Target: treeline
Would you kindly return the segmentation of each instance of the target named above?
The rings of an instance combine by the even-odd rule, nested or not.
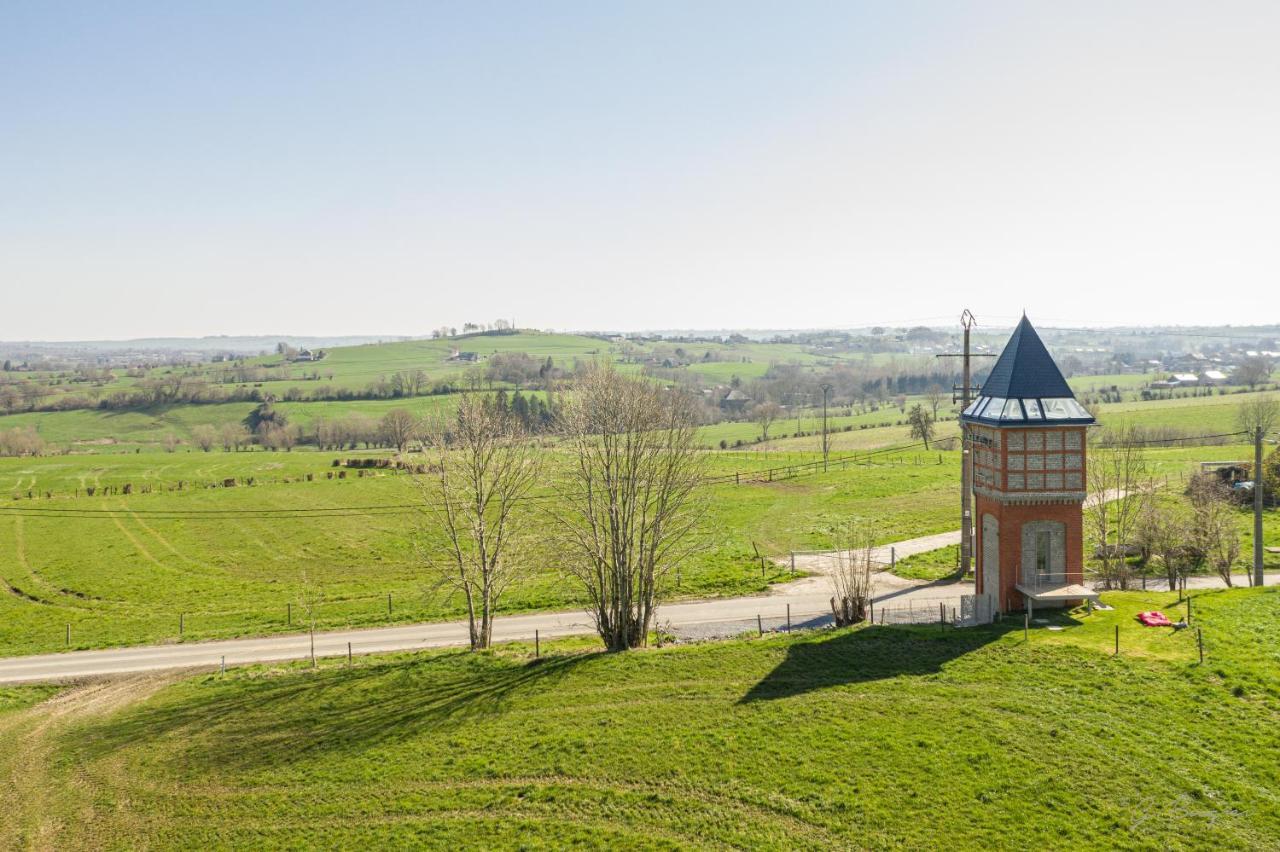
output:
[[[483,365],[472,366],[460,376],[434,380],[422,369],[404,370],[381,376],[359,388],[325,384],[310,387],[292,386],[282,391],[261,386],[266,382],[284,380],[271,373],[281,368],[239,365],[205,373],[177,373],[139,378],[131,387],[105,394],[63,393],[48,381],[18,380],[0,381],[0,413],[8,414],[32,411],[102,410],[121,411],[182,404],[263,403],[275,400],[297,402],[390,400],[442,395],[507,385],[528,390],[545,389],[584,370],[586,365],[576,359],[569,370],[556,365],[552,358],[539,359],[522,352],[493,354]],[[320,381],[320,373],[312,371],[296,381]]]
[[[289,450],[298,445],[312,445],[322,450],[392,448],[403,452],[422,439],[426,426],[421,418],[404,409],[395,409],[378,418],[358,413],[332,418],[315,418],[306,429],[290,421],[286,414],[268,401],[257,406],[240,424],[226,424],[217,428],[210,425],[193,428],[193,442],[200,449],[208,451],[220,444],[225,451],[240,450],[253,443],[267,450]],[[500,390],[484,402],[517,421],[526,433],[540,434],[552,431],[555,426],[554,396],[547,401],[536,395]]]

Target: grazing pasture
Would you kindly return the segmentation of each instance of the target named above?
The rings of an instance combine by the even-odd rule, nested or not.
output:
[[[304,569],[324,593],[316,618],[322,627],[372,625],[460,617],[463,602],[433,594],[413,539],[419,531],[426,541],[438,540],[438,527],[409,508],[418,499],[409,476],[388,471],[333,468],[332,460],[379,453],[214,453],[0,459],[0,480],[15,493],[56,491],[54,499],[8,500],[0,504],[0,653],[25,653],[66,648],[68,624],[73,648],[174,640],[188,640],[299,630],[299,581]],[[702,489],[706,513],[698,532],[700,548],[669,580],[669,594],[677,598],[757,592],[787,575],[770,561],[762,573],[755,548],[768,555],[830,546],[832,531],[850,515],[877,519],[885,541],[943,531],[955,524],[951,499],[958,476],[957,453],[941,463],[915,465],[913,457],[876,456],[874,462],[793,478],[779,469],[774,482],[723,483]],[[577,589],[562,576],[553,538],[555,500],[543,500],[529,510],[540,536],[526,557],[536,570],[506,598],[506,611],[577,607]],[[811,454],[777,460],[757,453],[708,453],[709,473],[722,476],[817,458]],[[547,449],[551,468],[564,462],[555,449]],[[235,477],[235,487],[206,487]],[[556,489],[554,474],[544,487],[549,495]],[[129,482],[135,493],[118,493]]]

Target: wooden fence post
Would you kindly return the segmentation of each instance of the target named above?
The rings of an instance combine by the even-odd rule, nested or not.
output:
[[[392,614],[392,598],[391,593],[387,593],[387,612],[389,618]]]
[[[66,623],[66,645],[69,646],[71,639],[71,627],[70,623]]]
[[[1197,643],[1200,663],[1203,664],[1204,660],[1204,654],[1202,630],[1197,627]]]
[[[1115,646],[1114,655],[1118,656],[1119,652],[1120,644],[1120,627],[1118,623],[1115,627]]]
[[[787,632],[789,635],[792,631],[791,620],[791,606],[789,602],[786,607],[787,613]]]
[[[757,616],[758,630],[759,634],[762,638],[763,634],[762,619],[760,614],[758,612]]]
[[[185,618],[185,613],[180,613],[179,628],[180,637],[184,634]]]
[[[535,629],[535,656],[536,658],[540,657],[540,634],[539,630]]]
[[[1029,613],[1024,613],[1024,642],[1029,642],[1029,625],[1030,617]]]
[[[348,667],[350,668],[352,665],[352,643],[348,641]]]

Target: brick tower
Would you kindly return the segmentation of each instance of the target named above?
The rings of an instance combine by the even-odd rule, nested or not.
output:
[[[1024,315],[981,389],[981,394],[962,414],[970,444],[975,498],[976,586],[979,618],[1033,606],[1061,606],[1095,596],[1083,583],[1082,505],[1086,494],[1085,429],[1096,422],[1077,400],[1037,333]]]

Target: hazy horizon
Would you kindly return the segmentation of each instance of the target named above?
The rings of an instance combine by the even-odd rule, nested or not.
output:
[[[148,3],[9,6],[0,29],[0,278],[6,287],[0,341],[77,341],[226,335],[423,336],[436,327],[511,318],[521,327],[613,331],[950,325],[967,306],[985,327],[1012,325],[1024,308],[1039,326],[1211,325],[1280,319],[1280,216],[1279,5],[1264,3],[1189,4],[847,3],[445,4],[231,3],[207,6]]]

